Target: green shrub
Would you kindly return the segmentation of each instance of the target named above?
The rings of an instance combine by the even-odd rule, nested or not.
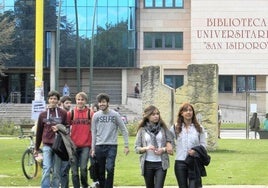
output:
[[[15,126],[14,122],[10,121],[5,121],[7,120],[0,119],[0,135],[17,135],[18,133],[18,129],[16,125]]]

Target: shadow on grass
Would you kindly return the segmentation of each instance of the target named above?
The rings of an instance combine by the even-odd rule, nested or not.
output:
[[[241,151],[236,150],[222,149],[218,149],[214,151],[210,151],[209,153],[241,153]]]

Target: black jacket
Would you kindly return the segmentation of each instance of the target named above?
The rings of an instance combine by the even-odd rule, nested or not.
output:
[[[205,166],[208,166],[210,162],[211,157],[208,155],[206,150],[202,145],[191,148],[196,151],[196,152],[195,156],[190,156],[189,154],[185,160],[185,161],[188,166],[189,170],[188,171],[189,175],[188,173],[190,179],[200,179],[202,175],[202,177],[207,175],[206,171]]]

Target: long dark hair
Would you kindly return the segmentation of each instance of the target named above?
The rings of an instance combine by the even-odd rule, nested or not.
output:
[[[183,111],[187,110],[188,107],[191,107],[192,111],[193,111],[192,122],[194,125],[196,129],[200,134],[202,131],[201,127],[198,121],[197,120],[195,112],[193,106],[189,103],[186,102],[182,104],[179,110],[177,117],[177,121],[175,126],[175,130],[176,134],[177,134],[181,133],[182,129],[182,124],[184,123],[184,119],[182,115]]]
[[[162,128],[163,127],[165,129],[167,129],[167,127],[166,123],[162,120],[159,109],[156,107],[152,105],[151,105],[146,108],[145,109],[143,113],[143,117],[137,128],[138,131],[140,128],[145,126],[147,121],[148,123],[149,121],[149,116],[155,112],[153,111],[157,110],[159,113],[159,122]]]

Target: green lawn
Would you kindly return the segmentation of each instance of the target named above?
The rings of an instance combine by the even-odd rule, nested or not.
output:
[[[240,184],[245,185],[268,185],[267,175],[268,169],[267,161],[268,157],[268,140],[251,140],[221,139],[218,143],[218,150],[210,153],[212,159],[210,165],[206,168],[208,176],[203,179],[203,185],[236,185]],[[28,144],[28,139],[20,139],[14,138],[12,139],[0,139],[1,148],[0,149],[0,186],[36,186],[40,185],[40,176],[33,180],[28,180],[23,176],[21,168],[21,156]],[[135,185],[144,185],[143,177],[140,174],[139,159],[139,155],[134,153],[134,137],[130,137],[131,152],[127,157],[123,153],[123,149],[122,145],[119,146],[116,164],[115,177],[114,186],[122,185],[120,186]],[[171,166],[168,172],[166,180],[166,185],[176,185],[176,181],[173,170],[174,158],[172,155],[171,160]],[[120,145],[123,139],[119,137]],[[92,183],[90,179],[88,183]]]

